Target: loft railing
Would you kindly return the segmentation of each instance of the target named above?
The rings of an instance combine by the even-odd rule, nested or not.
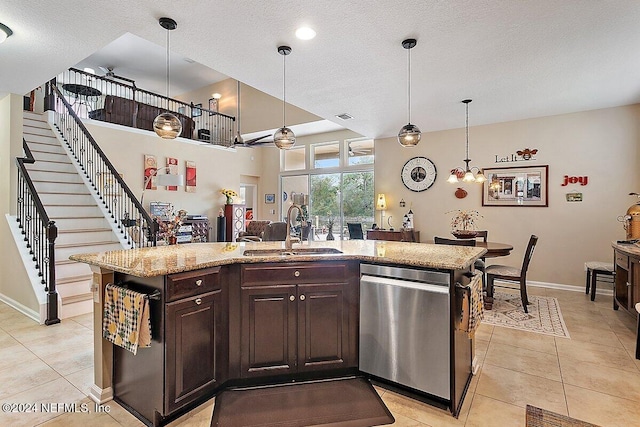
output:
[[[23,138],[23,147],[26,157],[16,158],[18,170],[17,207],[17,219],[27,247],[37,270],[47,296],[47,315],[45,325],[60,323],[58,315],[58,296],[56,288],[55,267],[55,241],[57,237],[57,228],[54,221],[51,221],[39,197],[25,164],[36,163],[31,152]]]
[[[202,143],[232,147],[235,133],[235,118],[207,108],[209,106],[196,105],[160,95],[138,88],[133,80],[115,75],[111,77],[104,77],[71,68],[58,76],[56,80],[60,92],[80,118],[88,118],[125,126],[153,131],[153,121],[158,114],[169,111],[179,118],[183,126],[181,137],[196,140]],[[64,111],[63,105],[56,105],[56,111]]]
[[[102,203],[120,232],[130,247],[155,246],[157,242],[158,224],[156,219],[151,218],[86,128],[72,107],[62,94],[54,79],[47,84],[45,105],[49,107],[60,104],[64,106],[65,112],[54,112],[54,125],[58,131],[92,187],[97,193]]]

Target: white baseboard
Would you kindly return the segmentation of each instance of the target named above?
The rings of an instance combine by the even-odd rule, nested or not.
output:
[[[546,288],[562,290],[585,293],[585,286],[580,286],[561,284],[547,282],[531,281],[527,281],[527,285],[529,286]],[[613,296],[613,289],[603,289],[596,287],[596,294],[600,295]]]
[[[93,401],[98,404],[103,404],[109,401],[113,400],[113,390],[111,386],[105,389],[100,388],[95,384],[93,384],[90,389],[88,396]]]
[[[11,307],[28,317],[39,323],[41,323],[40,313],[3,294],[0,293],[0,301],[1,301]],[[42,309],[42,306],[39,308]]]

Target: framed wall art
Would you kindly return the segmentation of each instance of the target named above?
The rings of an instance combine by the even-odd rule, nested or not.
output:
[[[195,104],[192,109],[192,117],[198,117],[202,115],[202,109],[201,111],[202,105],[201,103],[197,103],[199,104]]]
[[[209,107],[208,109],[210,110],[209,114],[210,116],[215,114],[215,112],[218,112],[218,100],[214,98],[210,98],[209,101]]]
[[[265,204],[274,204],[275,202],[275,194],[265,194]]]
[[[483,191],[482,206],[515,206],[548,207],[548,165],[542,166],[511,167],[499,168],[486,168],[482,170],[488,180],[483,184]]]

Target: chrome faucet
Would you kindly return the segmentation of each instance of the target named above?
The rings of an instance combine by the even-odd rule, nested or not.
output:
[[[289,207],[289,208],[287,212],[286,227],[286,231],[285,246],[286,250],[292,250],[292,243],[290,234],[291,218],[291,213],[294,208],[297,208],[300,215],[302,216],[304,215],[300,206],[294,203]]]

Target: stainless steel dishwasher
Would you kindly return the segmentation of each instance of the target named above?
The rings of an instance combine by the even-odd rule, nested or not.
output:
[[[398,384],[448,400],[451,400],[450,333],[450,274],[440,272],[366,264],[362,264],[360,286],[360,332],[359,367],[361,371]]]

